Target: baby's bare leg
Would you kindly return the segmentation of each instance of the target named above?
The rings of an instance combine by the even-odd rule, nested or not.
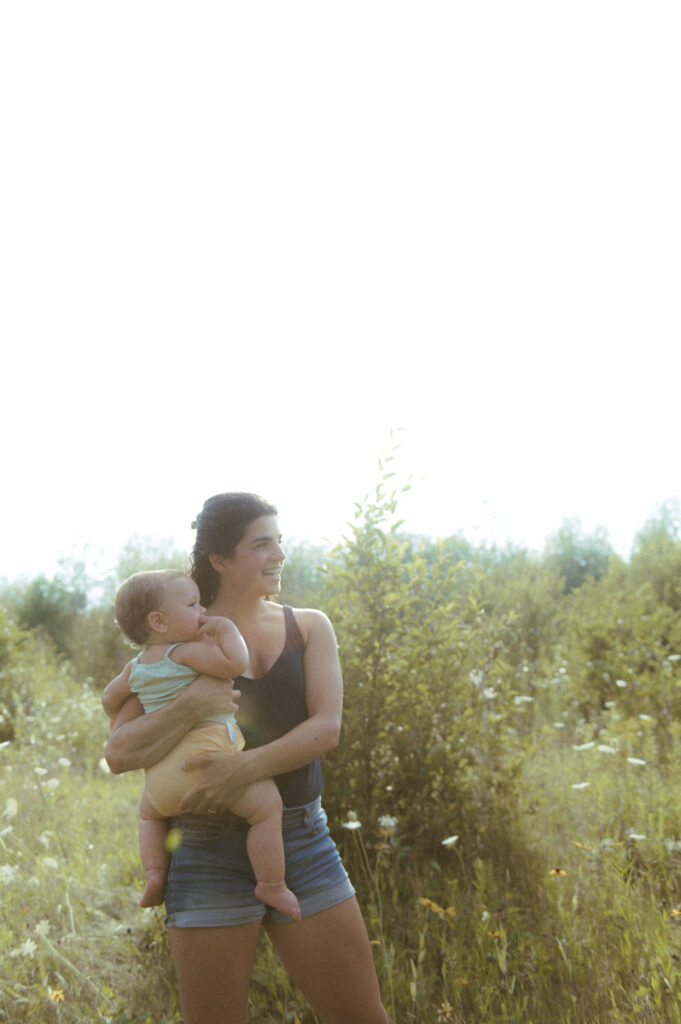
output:
[[[273,780],[264,780],[250,786],[230,808],[235,814],[246,819],[250,826],[247,838],[247,851],[257,882],[255,894],[263,902],[284,912],[295,920],[299,920],[301,915],[298,900],[285,883],[285,862],[282,829],[282,802],[277,788]]]
[[[140,907],[149,907],[159,905],[163,902],[169,858],[165,845],[168,831],[167,818],[159,814],[151,803],[145,790],[142,795],[139,810],[139,842],[141,858],[146,877],[146,884],[140,902]]]

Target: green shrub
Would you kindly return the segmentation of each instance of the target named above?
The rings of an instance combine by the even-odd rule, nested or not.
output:
[[[466,568],[466,586],[458,585],[463,564],[454,560],[446,546],[430,549],[428,559],[398,536],[397,525],[389,526],[396,500],[378,487],[375,501],[359,508],[350,539],[330,554],[325,605],[337,630],[345,685],[344,729],[341,746],[328,761],[326,802],[340,813],[350,808],[374,828],[381,815],[395,815],[414,850],[440,856],[442,840],[451,833],[475,835],[484,848],[487,838],[502,831],[495,809],[500,801],[512,806],[519,761],[515,670],[505,659],[505,646],[511,635],[508,615],[486,615],[481,599],[482,571]]]

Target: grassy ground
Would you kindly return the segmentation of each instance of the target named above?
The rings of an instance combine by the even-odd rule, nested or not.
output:
[[[373,821],[346,830],[340,820],[331,823],[358,890],[368,923],[385,1001],[396,1024],[487,1021],[544,1024],[681,1023],[681,898],[678,869],[681,857],[681,801],[676,775],[681,743],[676,724],[662,729],[648,716],[621,719],[613,708],[598,734],[549,721],[537,725],[527,741],[519,806],[499,806],[498,830],[504,848],[487,845],[482,857],[452,841],[439,859],[419,860],[399,824],[379,830]],[[136,845],[136,808],[142,776],[112,777],[101,760],[104,736],[98,699],[86,690],[66,692],[62,700],[38,702],[16,716],[17,735],[0,748],[0,1021],[77,1024],[179,1024],[180,1019],[162,911],[138,909],[141,876]],[[263,939],[252,984],[252,1021],[309,1024],[317,1020],[291,985]]]

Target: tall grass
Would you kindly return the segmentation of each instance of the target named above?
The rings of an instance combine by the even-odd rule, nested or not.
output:
[[[681,862],[681,798],[674,774],[655,766],[653,722],[622,721],[594,745],[568,742],[572,738],[548,724],[541,730],[525,762],[520,806],[505,809],[507,835],[502,858],[495,849],[486,859],[466,857],[456,842],[449,849],[450,862],[410,863],[408,837],[397,834],[372,853],[358,829],[352,832],[346,859],[354,867],[377,950],[386,1002],[392,1004],[394,1021],[518,1022],[522,1024],[643,1021],[681,1022],[681,918],[678,867]]]
[[[432,856],[396,821],[351,821],[346,806],[331,824],[365,911],[384,999],[395,1024],[476,1024],[483,1021],[547,1024],[681,1023],[681,801],[676,770],[681,754],[681,730],[675,721],[658,721],[645,713],[620,715],[613,701],[592,726],[561,710],[557,692],[533,706],[534,721],[525,738],[518,801],[497,803],[497,819],[477,846],[472,828],[444,823]],[[136,844],[137,801],[142,780],[139,774],[112,778],[102,760],[106,727],[97,696],[77,681],[69,669],[24,637],[3,669],[4,701],[11,708],[12,734],[0,748],[0,1019],[11,1024],[177,1024],[181,1021],[162,911],[138,909],[142,880]],[[317,1020],[286,976],[263,935],[253,978],[251,1021],[311,1024]]]

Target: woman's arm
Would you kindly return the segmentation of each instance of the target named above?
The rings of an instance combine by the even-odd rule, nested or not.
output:
[[[129,662],[120,674],[109,683],[105,688],[102,694],[102,704],[106,713],[113,724],[121,708],[131,695],[130,684],[130,675],[133,662]]]
[[[171,750],[184,735],[197,724],[214,716],[239,711],[235,700],[241,694],[233,689],[231,681],[214,679],[207,676],[199,676],[181,695],[159,710],[144,715],[140,700],[135,695],[126,701],[116,718],[106,747],[105,756],[111,770],[115,774],[131,770],[146,768],[157,762]]]
[[[188,768],[204,767],[201,780],[184,799],[182,809],[197,813],[206,813],[208,809],[225,808],[241,791],[254,782],[302,767],[336,747],[339,739],[342,714],[342,678],[335,635],[330,622],[323,613],[312,610],[298,610],[295,615],[305,646],[303,662],[306,684],[306,695],[309,717],[289,732],[271,743],[239,753],[200,755],[187,761]]]

